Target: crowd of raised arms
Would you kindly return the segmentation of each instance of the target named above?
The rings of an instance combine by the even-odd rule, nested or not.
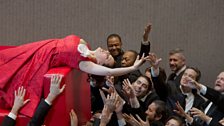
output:
[[[186,62],[184,51],[179,48],[175,48],[169,52],[169,66],[172,73],[168,76],[162,67],[160,67],[160,63],[164,61],[154,53],[150,52],[150,43],[149,34],[150,34],[152,26],[150,22],[144,29],[143,38],[141,42],[140,52],[132,50],[122,50],[122,38],[117,34],[110,34],[107,38],[107,49],[117,63],[112,67],[117,68],[124,68],[132,66],[136,63],[136,59],[142,59],[145,57],[144,61],[148,63],[149,67],[143,73],[138,69],[133,70],[126,74],[119,76],[102,76],[89,74],[88,82],[90,83],[91,91],[91,102],[92,118],[85,124],[88,126],[98,126],[122,126],[126,125],[131,126],[224,126],[224,71],[218,74],[216,80],[214,80],[214,88],[207,87],[208,84],[201,84],[200,81],[201,74],[199,69],[193,66],[189,66]],[[39,104],[36,111],[40,112],[41,106],[45,105],[47,108],[41,116],[42,117],[37,117],[35,113],[28,125],[33,126],[41,126],[48,111],[52,105],[53,100],[64,91],[65,85],[60,88],[62,76],[58,74],[51,76],[50,94],[43,100]],[[8,121],[16,120],[16,117],[21,107],[30,101],[28,100],[24,100],[26,89],[23,87],[19,87],[14,94],[15,97],[13,106],[9,115],[5,117],[2,126],[8,126]],[[70,116],[71,126],[78,126],[78,121],[77,116],[73,109],[69,114]]]

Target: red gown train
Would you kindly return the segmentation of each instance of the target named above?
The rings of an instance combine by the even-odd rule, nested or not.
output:
[[[50,68],[60,66],[68,66],[79,70],[78,65],[79,61],[88,60],[88,58],[82,57],[78,51],[77,52],[77,47],[80,41],[79,37],[74,35],[70,35],[62,39],[52,39],[35,42],[0,51],[0,103],[1,107],[12,107],[14,100],[14,92],[19,86],[23,86],[27,89],[26,98],[30,98],[30,102],[21,109],[20,113],[31,117],[33,115],[34,111],[38,104],[42,94],[43,84],[43,76]]]

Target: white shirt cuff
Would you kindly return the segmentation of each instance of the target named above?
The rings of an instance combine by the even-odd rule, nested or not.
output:
[[[158,77],[159,73],[159,67],[158,70],[158,74],[157,72],[158,75],[155,74],[156,70],[155,72],[151,66],[151,73],[152,77]]]
[[[53,104],[45,99],[45,101],[48,105],[52,105]]]
[[[119,120],[118,121],[118,125],[121,126],[125,126],[126,124],[125,120],[123,118]]]
[[[207,87],[203,85],[202,86],[201,90],[200,88],[200,93],[204,95],[205,95],[207,91]]]
[[[142,44],[145,45],[149,45],[150,41],[143,41],[142,39]]]
[[[11,119],[16,120],[17,116],[11,112],[8,114],[8,117],[13,118]]]

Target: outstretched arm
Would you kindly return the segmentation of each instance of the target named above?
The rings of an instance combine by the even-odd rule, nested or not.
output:
[[[148,57],[144,57],[144,54],[139,60],[139,56],[137,57],[135,62],[133,66],[122,68],[112,68],[114,69],[106,67],[105,67],[94,63],[90,61],[81,61],[79,64],[79,68],[83,71],[87,73],[94,74],[94,75],[109,76],[107,75],[112,76],[120,76],[131,72],[138,69]]]
[[[11,111],[8,116],[5,117],[1,125],[2,126],[13,126],[15,125],[15,121],[18,113],[21,107],[22,108],[29,100],[30,99],[24,100],[24,98],[26,93],[26,89],[22,87],[19,87],[17,91],[16,89],[14,96],[15,95],[14,103],[12,108]]]
[[[39,126],[43,124],[44,122],[45,117],[50,109],[51,107],[52,102],[64,91],[65,87],[65,85],[62,86],[62,88],[60,88],[60,84],[63,77],[63,76],[59,74],[55,74],[51,76],[51,79],[50,92],[45,100],[41,100],[41,101],[38,106],[31,120],[28,125],[31,126]]]

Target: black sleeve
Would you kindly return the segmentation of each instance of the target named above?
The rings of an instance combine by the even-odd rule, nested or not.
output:
[[[141,44],[140,54],[139,52],[140,58],[143,54],[144,52],[145,56],[148,56],[148,54],[150,51],[150,45],[151,47],[150,43],[150,41],[148,45]]]
[[[207,87],[207,91],[205,95],[204,96],[211,101],[217,106],[220,111],[224,112],[224,106],[223,108],[224,102],[224,95],[217,91],[209,87]]]
[[[42,99],[37,108],[34,114],[34,115],[28,125],[29,126],[41,126],[44,122],[45,117],[50,109],[52,107],[46,103],[44,99]]]
[[[160,70],[158,77],[152,77],[152,80],[154,88],[156,92],[160,98],[162,100],[166,102],[166,100],[168,96],[168,87],[165,81],[166,81],[166,75],[165,71],[161,68],[159,68]]]
[[[16,121],[8,116],[5,116],[2,122],[1,126],[15,126],[15,123]]]
[[[210,126],[224,126],[221,124],[217,121],[215,121],[212,119],[209,125]]]

